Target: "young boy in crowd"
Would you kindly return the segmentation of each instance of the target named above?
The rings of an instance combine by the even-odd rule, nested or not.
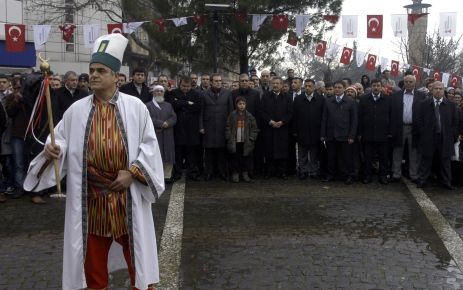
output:
[[[251,180],[248,173],[251,167],[252,155],[259,130],[254,116],[246,110],[246,99],[238,96],[235,102],[237,109],[230,113],[227,122],[225,134],[228,150],[231,155],[231,160],[232,182],[239,182],[240,171],[243,182],[251,182]]]

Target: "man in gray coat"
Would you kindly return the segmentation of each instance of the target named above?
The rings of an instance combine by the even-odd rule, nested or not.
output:
[[[227,170],[225,139],[225,131],[226,123],[229,112],[229,108],[228,103],[231,98],[231,91],[222,88],[222,77],[218,74],[213,74],[211,77],[212,85],[210,89],[203,92],[203,98],[200,121],[200,133],[203,134],[203,146],[205,149],[205,170],[205,181],[211,180],[215,167],[217,168],[221,178],[225,180],[227,179]]]

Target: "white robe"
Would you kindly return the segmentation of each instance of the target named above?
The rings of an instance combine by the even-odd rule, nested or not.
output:
[[[132,261],[135,266],[135,286],[140,289],[147,289],[149,284],[159,282],[159,272],[155,232],[151,206],[164,190],[164,181],[163,166],[155,131],[147,107],[137,98],[121,93],[116,93],[116,97],[111,101],[116,103],[116,117],[128,155],[129,165],[135,163],[141,170],[149,186],[136,181],[131,184],[128,192],[127,213]],[[84,259],[86,246],[87,220],[86,151],[90,127],[94,110],[93,101],[93,94],[74,103],[65,113],[62,119],[55,128],[56,143],[61,147],[61,154],[59,159],[60,169],[60,178],[66,177],[67,189],[65,219],[63,265],[63,289],[79,289],[87,287],[84,269]],[[39,177],[39,171],[46,160],[41,152],[31,163],[24,184],[25,191],[39,191],[56,185],[54,169],[51,163]],[[51,142],[49,137],[47,143]]]

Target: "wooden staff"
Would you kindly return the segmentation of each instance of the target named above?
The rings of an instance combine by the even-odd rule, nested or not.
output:
[[[54,126],[51,99],[48,81],[45,81],[49,77],[50,66],[47,60],[42,59],[39,52],[39,58],[41,62],[40,68],[44,75],[44,89],[46,101],[48,117],[48,122],[50,134],[51,144],[53,146],[55,146],[55,141]],[[53,159],[53,164],[55,173],[57,192],[58,193],[50,195],[50,197],[59,198],[64,198],[65,196],[61,191],[61,183],[60,185],[61,180],[59,170],[59,165],[57,159]]]

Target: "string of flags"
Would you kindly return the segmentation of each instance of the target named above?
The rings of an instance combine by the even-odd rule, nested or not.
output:
[[[400,62],[396,60],[390,60],[384,57],[379,58],[379,56],[372,54],[356,50],[355,53],[355,60],[353,59],[354,49],[347,47],[343,47],[340,56],[339,63],[346,65],[350,65],[354,60],[357,67],[361,67],[365,62],[365,68],[369,71],[376,71],[378,64],[383,69],[390,67],[391,76],[396,77],[400,74]],[[410,70],[416,78],[418,82],[422,79],[424,73],[426,73],[428,77],[432,77],[437,81],[443,82],[445,86],[449,85],[455,88],[459,87],[462,80],[462,76],[439,71],[417,65],[403,64],[402,67],[403,70]],[[322,58],[328,57],[333,59],[337,54],[340,48],[340,46],[332,42],[329,47],[326,41],[322,40],[314,46],[315,50],[314,52],[315,56]]]
[[[271,19],[270,24],[274,30],[288,32],[287,43],[293,46],[297,46],[299,40],[303,35],[310,22],[312,15],[294,15],[295,31],[288,29],[290,22],[290,16],[286,14],[249,14],[252,18],[251,27],[254,32],[259,31],[269,17]],[[160,33],[165,32],[166,24],[170,22],[176,27],[187,25],[190,18],[198,28],[204,26],[206,21],[206,15],[199,14],[197,15],[165,19],[161,18],[149,21],[141,21],[122,23],[107,23],[107,33],[123,33],[130,34],[134,32],[145,23],[150,22],[156,25]],[[58,26],[64,42],[72,42],[74,34],[78,27],[83,27],[84,47],[92,48],[95,40],[99,37],[102,30],[100,24],[85,24],[81,25],[71,24],[63,24]],[[5,31],[6,51],[11,52],[21,52],[25,50],[26,25],[5,23]],[[359,38],[359,15],[323,15],[323,20],[334,25],[341,20],[343,38]],[[408,23],[413,24],[426,14],[392,14],[391,19],[391,28],[395,37],[406,37]],[[366,15],[365,22],[367,29],[367,38],[376,39],[382,39],[384,30],[384,15]],[[457,12],[440,13],[439,34],[444,37],[452,37],[456,35]],[[373,71],[379,62],[383,68],[389,66],[389,60],[372,54],[356,51],[356,62],[359,67],[364,63],[365,57],[367,57],[366,69]],[[35,49],[40,51],[48,40],[52,28],[52,25],[32,25]],[[433,77],[440,80],[458,84],[462,76],[451,76],[447,73],[434,72]],[[353,48],[343,47],[340,62],[345,65],[350,64],[353,52]],[[327,41],[320,41],[315,48],[315,56],[324,57],[327,50]],[[238,23],[246,24],[248,14],[242,12],[230,13]],[[413,65],[412,70],[419,81],[422,71],[430,75],[430,69]],[[390,61],[391,75],[396,77],[399,73],[399,61]],[[330,54],[339,50],[337,44],[330,44]],[[409,69],[410,65],[404,63],[403,68]]]

